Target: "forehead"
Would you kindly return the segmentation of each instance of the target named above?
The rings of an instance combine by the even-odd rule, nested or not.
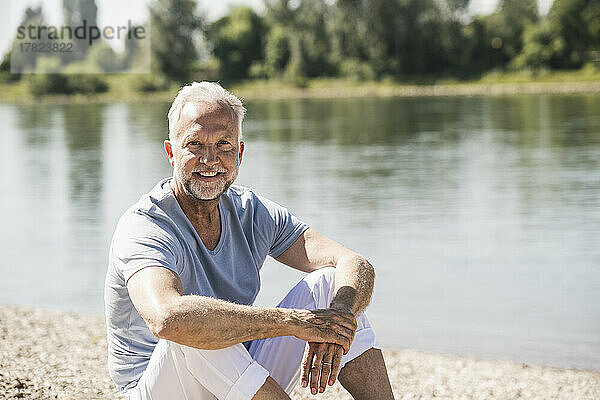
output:
[[[179,122],[179,137],[183,134],[202,133],[208,134],[215,133],[223,134],[228,133],[236,137],[238,133],[238,124],[236,115],[233,111],[225,102],[214,102],[188,102],[184,104],[181,110]]]

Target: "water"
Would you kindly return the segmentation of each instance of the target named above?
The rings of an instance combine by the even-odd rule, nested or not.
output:
[[[249,111],[243,134],[247,145],[238,181],[286,206],[313,227],[365,255],[377,268],[376,292],[368,313],[386,349],[406,348],[600,370],[600,95],[570,96],[458,97],[411,99],[365,99],[247,102]],[[169,104],[114,104],[98,105],[1,105],[0,180],[0,240],[3,256],[0,265],[0,302],[102,313],[102,291],[109,243],[118,216],[161,178],[172,174],[161,144],[168,132],[165,117]],[[302,274],[269,260],[262,270],[263,288],[256,303],[275,304]]]

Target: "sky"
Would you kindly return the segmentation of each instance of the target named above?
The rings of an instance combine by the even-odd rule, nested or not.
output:
[[[61,22],[62,0],[0,0],[0,49],[2,55],[7,50],[16,32],[17,27],[22,18],[24,10],[28,7],[34,7],[42,5],[45,16],[49,24],[59,25]],[[100,26],[126,24],[129,19],[134,23],[141,22],[147,19],[147,6],[148,0],[95,0],[98,7],[98,22]],[[229,8],[236,5],[247,5],[262,11],[263,0],[228,0],[212,1],[198,0],[200,7],[206,14],[209,20],[215,20],[226,14]],[[499,0],[471,0],[470,7],[470,14],[488,14],[494,11]],[[542,13],[546,12],[549,8],[552,0],[538,0],[538,4]]]

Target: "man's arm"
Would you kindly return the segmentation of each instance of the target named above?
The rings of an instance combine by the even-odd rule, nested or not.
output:
[[[366,308],[370,301],[374,283],[374,269],[365,258],[309,228],[283,253],[276,259],[289,266],[306,272],[310,272],[326,266],[332,266],[336,267],[335,278],[335,295],[329,306],[331,310],[341,310],[350,312],[355,316]],[[310,340],[302,364],[302,387],[309,387],[313,395],[326,390],[327,384],[333,385],[339,371],[343,349],[334,343],[320,343]]]
[[[249,340],[278,336],[292,335],[306,341],[336,343],[347,351],[352,339],[356,325],[352,315],[343,311],[329,310],[302,310],[254,307],[241,305],[203,296],[183,295],[181,282],[177,274],[165,267],[149,267],[136,272],[129,280],[127,284],[130,297],[137,310],[155,336],[200,349],[220,349]]]
[[[326,266],[336,267],[335,276],[335,295],[330,308],[352,312],[355,316],[366,308],[370,301],[373,289],[375,275],[373,267],[365,258],[323,235],[309,228],[285,251],[275,259],[293,268],[306,272],[310,272]]]

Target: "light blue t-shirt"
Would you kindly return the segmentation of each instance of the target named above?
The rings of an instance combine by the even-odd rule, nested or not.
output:
[[[152,190],[126,211],[119,221],[112,240],[105,286],[105,305],[108,340],[108,364],[110,375],[121,391],[128,391],[136,385],[147,365],[158,339],[151,332],[131,302],[126,285],[129,278],[140,269],[152,266],[162,266],[173,271],[180,277],[185,295],[192,294],[211,297],[246,305],[252,305],[260,288],[259,271],[267,255],[278,257],[309,227],[292,215],[288,210],[269,200],[257,195],[247,188],[233,185],[219,199],[221,234],[217,246],[212,250],[207,249],[180,207],[169,184],[171,177],[158,183]]]

